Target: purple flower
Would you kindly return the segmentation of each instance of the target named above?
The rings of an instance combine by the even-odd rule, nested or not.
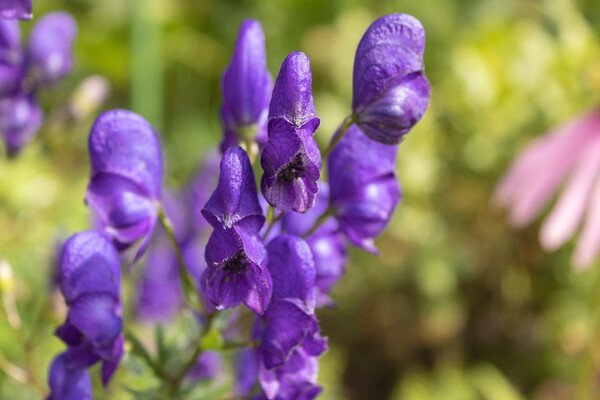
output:
[[[23,60],[23,55],[20,34],[20,28],[17,21],[0,19],[0,99],[15,92],[20,84],[22,78],[23,72],[22,64]]]
[[[346,134],[332,152],[328,160],[328,168],[331,202],[331,206],[340,228],[351,242],[355,245],[371,252],[378,252],[372,240],[381,233],[389,221],[401,197],[401,191],[394,172],[397,152],[397,146],[381,144],[366,137],[356,125],[352,125]]]
[[[127,249],[138,241],[143,240],[135,258],[142,254],[148,244],[155,225],[161,196],[162,160],[159,140],[150,124],[140,116],[132,112],[124,110],[111,110],[99,116],[92,127],[89,139],[89,148],[91,163],[91,178],[88,186],[86,198],[88,204],[103,228],[111,237],[119,250]]]
[[[197,362],[187,375],[187,379],[188,379],[194,382],[205,380],[211,380],[217,377],[222,368],[222,358],[220,353],[215,351],[204,351],[198,359]]]
[[[347,256],[344,241],[337,222],[333,216],[325,221],[316,231],[306,238],[314,259],[316,275],[315,284],[318,306],[332,305],[333,301],[329,298],[328,294],[344,272]],[[325,213],[329,205],[329,187],[326,183],[320,182],[318,196],[314,207],[305,214],[287,213],[283,216],[282,225],[283,231],[300,236],[305,234],[316,221],[318,217]]]
[[[235,358],[236,386],[236,393],[240,398],[248,396],[253,389],[257,381],[257,362],[255,349],[248,347],[240,349]]]
[[[358,46],[355,58],[353,78],[353,111],[358,124],[369,137],[376,141],[387,144],[398,144],[402,138],[423,116],[428,106],[430,90],[428,82],[424,74],[423,54],[425,45],[425,34],[422,24],[415,18],[405,14],[392,14],[377,19],[366,31]]]
[[[315,299],[315,270],[312,255],[306,242],[298,237],[284,234],[277,237],[268,244],[268,266],[273,282],[273,295],[271,303],[262,319],[263,327],[259,351],[267,368],[271,369],[285,362],[294,348],[298,346],[316,323],[314,316]]]
[[[294,349],[285,363],[272,369],[267,368],[265,363],[261,358],[260,351],[258,354],[258,379],[264,393],[258,398],[265,398],[269,400],[278,400],[297,399],[308,400],[316,398],[322,391],[322,388],[316,384],[318,373],[318,356],[322,354],[327,348],[327,340],[321,337],[318,331],[312,331],[304,340],[301,346]]]
[[[50,367],[48,378],[50,393],[46,400],[92,400],[92,383],[87,369],[73,368],[69,368],[65,355],[63,352],[53,360]]]
[[[45,15],[34,27],[30,36],[27,57],[27,66],[29,73],[36,83],[45,85],[54,84],[68,74],[69,74],[73,66],[73,46],[75,38],[77,34],[77,26],[73,18],[68,13],[62,12],[56,12]]]
[[[87,231],[73,236],[65,243],[61,256],[61,289],[69,310],[66,322],[55,333],[69,346],[64,356],[67,369],[87,368],[99,361],[103,362],[101,374],[103,384],[107,385],[123,356],[122,311],[120,293],[121,285],[120,264],[117,252],[107,237],[97,232]]]
[[[0,0],[0,18],[9,19],[21,19],[28,20],[32,18],[32,5],[31,0]]]
[[[228,147],[239,144],[241,140],[255,140],[263,146],[267,139],[266,125],[270,98],[272,89],[272,78],[267,68],[264,34],[259,23],[253,20],[247,20],[241,25],[232,58],[223,76],[222,84],[223,102],[221,109],[221,117],[224,129],[224,138],[221,144],[221,149],[224,153]]]
[[[514,225],[520,227],[530,224],[550,200],[554,193],[563,188],[558,200],[541,227],[540,238],[542,246],[548,250],[556,250],[576,235],[579,227],[580,233],[572,259],[573,266],[579,269],[588,268],[600,253],[600,156],[600,107],[563,125],[536,140],[520,154],[498,186],[495,195],[496,202],[508,208],[510,222]]]
[[[9,156],[16,156],[22,147],[33,139],[37,133],[42,123],[43,117],[43,113],[37,102],[36,96],[30,94],[26,94],[22,92],[18,92],[10,97],[0,98],[0,128],[6,147]]]
[[[145,265],[138,292],[137,313],[140,318],[146,321],[167,321],[174,317],[183,305],[184,301],[179,277],[178,262],[169,242],[165,234],[160,232],[153,240],[145,260]]]
[[[269,303],[272,291],[271,276],[264,266],[266,250],[258,233],[265,220],[259,204],[254,177],[248,156],[240,146],[227,148],[220,165],[220,174],[218,186],[202,211],[205,218],[214,228],[206,247],[205,256],[207,267],[201,278],[201,286],[204,296],[218,309],[231,308],[243,303],[258,314],[262,314]]]
[[[316,114],[311,88],[312,78],[309,58],[303,53],[294,51],[284,60],[276,81],[270,106],[268,127],[269,139],[262,152],[261,163],[264,173],[261,182],[262,192],[267,202],[281,212],[289,211],[306,212],[314,205],[318,189],[317,182],[320,176],[321,156],[313,135],[319,125],[320,121]]]

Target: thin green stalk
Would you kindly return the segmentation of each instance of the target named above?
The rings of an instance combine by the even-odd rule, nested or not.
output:
[[[341,140],[345,135],[353,123],[356,122],[356,118],[355,114],[351,114],[344,119],[336,135],[332,140],[327,148],[323,151],[322,156],[323,161],[325,161],[335,147]]]
[[[177,242],[172,224],[164,211],[164,209],[161,205],[159,208],[158,215],[160,222],[164,229],[176,257],[179,267],[179,274],[182,285],[185,298],[188,305],[199,312],[206,317],[207,313],[203,306],[197,290],[190,275],[181,251]]]
[[[274,208],[270,205],[267,212],[267,220],[268,226],[263,236],[263,240],[266,240],[273,227],[282,219],[283,215],[283,213],[279,213],[276,217],[274,214]]]

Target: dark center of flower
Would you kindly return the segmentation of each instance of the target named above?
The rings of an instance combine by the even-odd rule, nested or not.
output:
[[[240,273],[245,271],[247,267],[249,267],[251,262],[247,257],[243,250],[237,251],[237,253],[227,260],[225,262],[222,267],[226,272],[235,273]]]
[[[279,171],[277,178],[278,183],[292,183],[296,179],[303,176],[305,170],[302,158],[302,156],[299,152],[294,158]]]

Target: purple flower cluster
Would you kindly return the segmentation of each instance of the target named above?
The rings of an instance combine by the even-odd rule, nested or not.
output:
[[[0,19],[0,133],[10,156],[15,156],[23,146],[34,138],[42,124],[43,113],[37,101],[37,93],[42,88],[53,85],[69,74],[73,66],[73,44],[77,31],[76,23],[68,13],[56,12],[47,15],[39,20],[30,34],[28,46],[24,48],[21,42],[19,25],[17,21]],[[3,11],[0,6],[0,17]]]
[[[61,288],[70,310],[66,322],[56,333],[69,347],[51,365],[50,382],[53,399],[90,398],[90,380],[85,368],[102,361],[102,381],[107,384],[121,358],[123,347],[118,253],[135,248],[134,262],[149,248],[137,299],[138,317],[158,322],[170,319],[189,301],[188,290],[195,290],[201,305],[197,311],[205,335],[214,331],[214,314],[243,304],[256,315],[249,343],[238,355],[237,395],[259,399],[313,399],[323,391],[317,382],[319,356],[327,350],[327,339],[321,335],[316,313],[317,307],[333,305],[331,290],[344,272],[347,256],[346,243],[376,253],[374,239],[385,229],[402,194],[394,171],[399,141],[424,114],[429,100],[429,87],[423,72],[424,29],[414,17],[396,14],[378,19],[366,32],[356,53],[352,115],[345,119],[322,156],[314,136],[320,123],[312,95],[312,75],[309,58],[302,52],[291,52],[283,62],[274,86],[266,65],[264,36],[258,21],[243,22],[230,63],[223,77],[224,100],[221,110],[224,135],[221,160],[211,156],[187,189],[179,193],[162,191],[163,167],[160,144],[154,129],[139,115],[119,109],[102,114],[92,127],[89,140],[91,171],[86,200],[94,215],[98,232],[82,232],[66,242],[61,261]],[[221,355],[200,349],[176,382],[212,378],[220,371]],[[261,198],[252,164],[256,149],[261,149]],[[322,159],[327,163],[328,183],[321,180]],[[166,234],[153,230],[160,219]],[[186,285],[185,276],[191,276],[193,289]]]

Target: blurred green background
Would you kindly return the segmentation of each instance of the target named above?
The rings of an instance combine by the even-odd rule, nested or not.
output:
[[[400,149],[398,169],[405,196],[385,235],[379,239],[380,257],[352,250],[352,261],[334,293],[338,308],[319,312],[322,328],[332,348],[322,359],[320,380],[325,387],[322,399],[493,399],[600,399],[599,376],[600,264],[583,273],[574,273],[569,264],[570,246],[551,255],[541,251],[537,239],[539,224],[519,232],[511,229],[489,200],[495,184],[516,153],[535,136],[598,103],[600,96],[600,9],[597,0],[326,0],[235,1],[231,0],[34,0],[35,20],[50,10],[68,10],[79,22],[75,72],[59,86],[41,95],[47,112],[64,104],[80,80],[91,74],[102,74],[110,80],[113,93],[104,108],[130,108],[142,114],[158,127],[164,141],[169,185],[180,186],[189,178],[202,155],[219,141],[220,76],[230,57],[239,24],[246,17],[260,20],[266,35],[269,67],[274,76],[287,52],[302,50],[312,59],[315,102],[322,122],[316,136],[322,146],[350,109],[353,54],[364,29],[381,14],[403,11],[419,18],[427,30],[426,69],[433,89],[430,108],[421,123],[407,136]],[[21,333],[12,331],[3,315],[0,319],[0,356],[18,365],[30,365],[38,381],[45,383],[48,362],[63,346],[51,333],[63,317],[62,300],[49,286],[56,245],[69,234],[90,226],[90,215],[82,201],[89,172],[86,143],[93,115],[69,129],[43,132],[15,161],[0,157],[0,257],[13,265],[16,302],[24,323]],[[0,373],[0,399],[14,400],[39,398],[36,391]],[[122,367],[108,392],[98,391],[97,399],[132,399],[123,388],[132,373]],[[27,32],[33,23],[22,23]]]

